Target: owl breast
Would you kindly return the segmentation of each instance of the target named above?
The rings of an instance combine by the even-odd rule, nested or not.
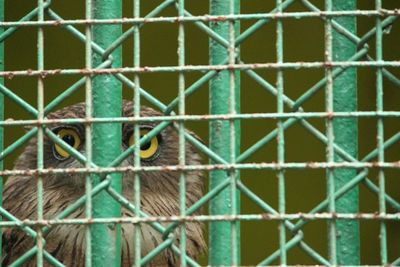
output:
[[[45,250],[65,265],[80,267],[85,265],[86,230],[88,226],[67,224],[69,225],[52,225],[49,232],[45,237],[46,241]],[[37,210],[36,199],[36,190],[27,190],[36,186],[34,179],[27,177],[10,180],[5,189],[4,208],[20,220],[29,219],[36,219]],[[164,216],[179,215],[179,202],[177,198],[179,194],[172,195],[165,189],[162,194],[143,192],[141,196],[141,210],[152,216]],[[61,194],[59,189],[53,187],[45,188],[43,196],[43,203],[44,219],[53,219],[71,204],[84,195],[84,191],[78,193],[75,188],[67,189]],[[5,230],[3,234],[4,238],[3,253],[4,257],[3,266],[7,266],[34,246],[36,241],[21,230],[13,228]],[[199,223],[186,223],[187,247],[187,254],[193,258],[204,252],[205,246],[203,235],[203,225]],[[123,267],[132,266],[135,262],[135,230],[134,224],[122,224],[122,256],[121,261]],[[164,241],[162,234],[148,224],[143,223],[139,226],[141,243],[141,256],[143,257]],[[147,266],[179,266],[179,257],[173,253],[171,249],[167,248],[150,262]],[[72,213],[68,218],[85,218],[85,209],[82,207]],[[188,190],[187,197],[189,206],[200,197]],[[124,189],[124,196],[133,204],[134,198],[132,190]],[[135,217],[135,213],[122,208],[122,217]],[[179,231],[173,232],[176,236],[175,245],[179,246]],[[34,257],[25,266],[37,266]],[[169,223],[162,223],[166,227]],[[46,263],[45,266],[53,266]]]

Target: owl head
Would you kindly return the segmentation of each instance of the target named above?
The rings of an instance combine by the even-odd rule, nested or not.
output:
[[[171,125],[162,131],[149,142],[141,146],[140,151],[141,166],[167,166],[178,165],[179,145],[178,131]],[[43,149],[43,159],[45,168],[81,168],[85,166],[65,150],[46,136],[45,135]],[[47,126],[50,130],[65,142],[78,151],[83,155],[86,155],[85,136],[85,128],[84,124],[57,123],[52,125]],[[151,172],[141,172],[141,183],[144,189],[157,190],[163,190],[164,186],[160,185],[160,181],[177,184],[179,179],[179,173],[170,171],[153,171]],[[35,136],[28,144],[24,151],[16,161],[14,169],[36,169],[37,163],[37,140]],[[48,175],[45,180],[48,185],[66,185],[84,188],[85,176],[84,174],[65,173]],[[48,115],[48,119],[85,118],[85,104],[84,102],[69,106]],[[134,123],[121,123],[121,136],[115,136],[115,138],[121,138],[121,152],[134,145]],[[186,142],[186,165],[199,165],[201,162],[201,158],[192,145]],[[133,117],[133,103],[129,101],[123,101],[122,114],[123,117]],[[145,106],[141,106],[140,117],[162,116],[163,114]],[[140,135],[143,136],[159,124],[152,122],[140,122]],[[128,172],[123,174],[123,183],[125,187],[133,184],[133,172]],[[121,166],[134,166],[134,152],[122,162]],[[198,172],[194,172],[188,175],[188,183],[192,175],[199,176]]]

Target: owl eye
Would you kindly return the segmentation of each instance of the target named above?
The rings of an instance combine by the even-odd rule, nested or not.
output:
[[[81,143],[81,140],[76,130],[69,128],[62,128],[64,129],[60,129],[57,133],[57,136],[60,138],[65,142],[75,149],[78,149]],[[54,144],[54,150],[56,154],[57,157],[62,160],[67,158],[71,155],[70,154],[57,144]]]
[[[155,136],[148,142],[144,144],[140,147],[140,155],[141,159],[145,159],[143,160],[149,159],[155,155],[158,151],[159,143],[157,136]],[[140,132],[140,139],[150,131],[147,129],[141,129]],[[133,146],[134,144],[134,135],[133,132],[129,138],[129,146]]]

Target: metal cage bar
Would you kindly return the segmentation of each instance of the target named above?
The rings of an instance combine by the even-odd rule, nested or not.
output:
[[[85,179],[85,193],[87,197],[85,204],[85,216],[87,220],[93,219],[92,209],[93,209],[92,195],[91,195],[93,187],[92,186],[92,175],[94,174],[87,173]],[[92,42],[92,35],[93,25],[86,25],[85,30],[85,35],[86,39],[85,46],[85,67],[89,69],[93,68],[93,53],[91,44]],[[93,86],[92,82],[92,78],[89,74],[85,78],[85,118],[88,119],[92,118],[92,99],[93,97],[92,92]],[[85,163],[85,167],[89,167],[92,166],[92,124],[85,124],[85,146],[87,162]],[[90,227],[86,226],[85,237],[85,266],[89,267],[93,266],[92,261],[92,233]],[[92,0],[85,0],[85,19],[92,19],[93,15],[93,4]]]
[[[44,29],[41,27],[37,27],[37,68],[39,71],[44,70]],[[44,118],[44,78],[39,76],[37,79],[37,110],[38,112],[37,117],[38,121],[42,121]],[[44,130],[42,127],[38,127],[37,136],[37,169],[41,171],[44,167],[44,154],[43,150],[44,140]],[[39,175],[37,178],[37,220],[43,220],[43,176]],[[43,267],[43,256],[44,244],[42,228],[37,231],[36,242],[37,247],[36,258],[36,263],[38,267]],[[37,4],[38,6],[38,13],[37,20],[40,22],[44,20],[44,0],[38,0]]]
[[[211,222],[209,226],[209,242],[210,246],[209,261],[210,265],[225,265],[240,264],[240,243],[239,226],[238,222]],[[209,106],[210,114],[231,114],[240,113],[240,88],[239,73],[232,71],[221,71],[210,82]],[[210,148],[227,162],[234,163],[239,152],[240,142],[240,126],[239,121],[217,121],[210,122]],[[231,188],[223,190],[220,194],[210,201],[210,214],[214,215],[233,214],[240,213],[239,206],[239,195],[236,186],[236,182],[239,177],[237,171],[214,171],[210,172],[210,189],[215,188],[226,180],[230,179]],[[234,63],[239,50],[235,45],[234,38],[238,35],[239,29],[239,23],[234,24],[227,22],[210,22],[212,30],[226,40],[229,40],[226,48],[211,38],[209,56],[210,65],[216,65],[225,64],[227,57],[230,64]],[[239,12],[240,0],[234,0],[226,1],[224,0],[210,0],[210,15],[231,15]]]
[[[135,266],[140,266],[142,258],[141,251],[141,224],[136,224],[134,228],[134,242],[135,246],[134,250],[135,260]],[[136,209],[135,215],[140,218],[142,217],[141,212],[141,194],[140,173],[135,173],[134,178],[134,193],[135,197],[134,202]],[[133,58],[134,67],[140,67],[140,62],[141,58],[140,53],[140,48],[141,43],[140,34],[140,24],[134,26],[134,48],[133,46],[134,60]],[[134,90],[134,118],[140,118],[140,106],[141,102],[140,95],[140,78],[139,73],[134,73],[134,81],[135,85]],[[134,166],[141,166],[140,156],[140,147],[136,145],[134,153],[135,154],[134,161]],[[133,13],[135,18],[140,18],[140,0],[134,0]],[[137,122],[134,126],[134,137],[135,143],[139,143],[140,139],[140,126]]]
[[[388,265],[387,240],[387,231],[386,222],[382,221],[380,223],[380,233],[379,237],[380,245],[380,259],[382,265]],[[375,22],[376,32],[376,46],[375,50],[376,54],[376,61],[381,62],[383,59],[383,30],[381,18],[377,17]],[[383,102],[383,73],[381,68],[376,68],[376,111],[380,112],[384,109]],[[385,162],[384,139],[384,123],[382,118],[377,118],[377,140],[378,158],[378,162]],[[379,214],[386,214],[386,202],[384,198],[385,194],[385,173],[383,169],[378,169],[379,197]],[[375,0],[375,9],[378,10],[382,9],[382,0]]]
[[[100,224],[91,226],[92,266],[120,266],[121,256],[121,224]],[[94,78],[93,83],[92,101],[93,105],[93,117],[97,118],[102,117],[121,117],[122,95],[121,91],[122,89],[120,82],[112,75],[102,75]],[[107,166],[117,157],[121,154],[121,139],[114,136],[121,136],[121,129],[120,125],[114,123],[94,124],[92,137],[93,143],[92,150],[93,162],[99,166]],[[101,191],[98,196],[93,197],[93,218],[121,217],[121,211],[120,204],[115,201],[106,191]],[[93,3],[93,19],[121,18],[122,4],[121,0],[98,0]],[[102,47],[106,47],[122,34],[122,30],[121,25],[98,25],[93,27],[93,41]],[[108,175],[111,180],[111,188],[118,193],[122,192],[121,174],[113,173]],[[122,49],[118,48],[111,54],[113,66],[117,67],[121,66],[121,53]],[[99,65],[109,58],[103,59],[101,54],[93,54],[93,64]],[[93,186],[99,185],[102,180],[100,176],[93,175]]]
[[[359,222],[355,221],[351,221],[336,220],[337,263],[340,265],[360,265],[360,247]],[[343,74],[333,80],[333,112],[352,112],[357,111],[357,72],[356,68],[348,68]],[[342,147],[345,151],[355,158],[358,159],[358,123],[357,118],[335,118],[333,121],[333,129],[336,143]],[[333,60],[336,62],[345,61],[350,57],[356,53],[357,49],[356,45],[339,33],[337,30],[333,29],[332,38]],[[359,200],[358,187],[355,187],[336,201],[335,205],[337,213],[357,213]],[[335,186],[336,190],[340,188],[353,178],[357,173],[357,169],[335,169],[334,174]],[[332,7],[333,11],[350,11],[356,9],[356,1],[348,0],[333,0]],[[356,17],[337,17],[334,21],[350,32],[356,34]],[[335,162],[343,162],[343,159],[335,153],[334,158]]]
[[[328,228],[327,236],[328,234],[328,256],[330,265],[337,265],[336,229],[336,224],[335,219],[327,222]],[[332,68],[328,67],[325,70],[326,83],[325,88],[325,108],[326,112],[333,112],[333,72]],[[326,146],[326,162],[331,163],[334,161],[334,148],[333,150],[334,138],[333,123],[332,118],[328,117],[325,121],[327,143]],[[332,169],[326,169],[327,187],[327,195],[328,205],[327,209],[329,213],[335,213],[336,208],[334,195],[335,191],[335,183]],[[324,23],[325,29],[325,62],[332,62],[333,55],[332,54],[333,50],[332,46],[332,21],[329,17]],[[332,0],[325,0],[325,8],[328,12],[332,10]]]
[[[179,71],[178,78],[178,97],[179,101],[178,106],[178,114],[184,117],[186,108],[185,97],[185,88],[186,84],[185,77],[185,73]],[[185,25],[182,23],[178,23],[178,66],[185,66],[186,59],[185,58]],[[185,172],[181,171],[179,179],[179,197],[180,215],[185,217],[187,208],[186,207],[186,177]],[[185,149],[186,149],[184,132],[185,134],[184,121],[178,123],[179,145],[179,165],[184,166],[186,165],[186,156]],[[187,265],[186,251],[187,245],[186,224],[182,224],[180,227],[180,232],[179,236],[180,242],[180,266],[186,267]],[[177,5],[178,13],[178,17],[184,17],[185,4],[185,0],[179,0]]]
[[[278,185],[278,206],[279,214],[286,214],[285,177],[285,169],[281,169],[277,171]],[[277,120],[277,127],[278,132],[277,137],[277,160],[278,164],[284,164],[285,160],[285,136],[283,124],[284,120]],[[283,29],[283,20],[277,20],[276,27],[276,60],[277,64],[282,64],[284,60]],[[284,95],[284,74],[283,70],[279,69],[277,71],[276,83],[277,93],[277,113],[284,113],[284,103],[283,99]],[[287,265],[287,251],[286,246],[287,242],[285,221],[281,221],[279,225],[279,238],[280,260],[280,265]],[[277,15],[282,14],[283,11],[282,6],[282,0],[276,0]]]

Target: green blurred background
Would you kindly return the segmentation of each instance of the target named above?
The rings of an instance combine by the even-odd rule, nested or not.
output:
[[[284,60],[289,62],[300,61],[324,61],[324,26],[322,20],[315,18],[284,20]],[[177,24],[169,23],[154,24],[148,23],[141,30],[141,66],[177,66]],[[325,198],[326,192],[325,170],[298,170],[286,172],[287,213],[307,212]],[[84,68],[84,45],[61,27],[45,27],[45,69]],[[255,264],[278,249],[278,224],[274,222],[242,222],[242,265]],[[36,30],[32,27],[23,27],[5,41],[5,70],[17,70],[36,69]],[[286,162],[325,161],[325,147],[303,128],[299,125],[289,128],[285,133]],[[276,62],[275,42],[276,24],[273,20],[254,34],[241,47],[242,60],[247,63]],[[241,79],[241,103],[242,113],[276,112],[276,99],[243,73]],[[277,210],[278,201],[276,173],[269,171],[254,170],[241,172],[242,180],[264,200]],[[178,89],[178,75],[173,73],[148,73],[141,75],[141,86],[166,104],[177,96]],[[294,100],[323,77],[324,69],[300,69],[284,71],[285,93]],[[186,65],[208,64],[208,37],[191,23],[185,25],[186,41]],[[379,264],[379,221],[361,221],[361,258],[363,264]],[[363,111],[374,110],[376,93],[374,69],[362,68],[358,70],[358,108]],[[243,120],[242,125],[242,152],[276,127],[276,120]],[[327,256],[326,221],[312,221],[304,227],[305,241],[321,254]],[[376,119],[359,119],[359,159],[376,147]],[[7,87],[30,103],[36,106],[36,77],[15,77],[5,81]],[[45,80],[45,103],[49,102],[81,77],[71,76],[48,76]],[[52,9],[65,19],[84,19],[84,1],[70,0],[66,1],[53,1]],[[384,60],[399,60],[400,48],[400,25],[395,23],[388,34],[384,36]],[[37,1],[17,0],[6,0],[5,21],[16,21],[35,7]],[[204,87],[186,101],[186,114],[208,114],[208,86]],[[400,223],[388,222],[388,249],[390,262],[398,257],[400,249]],[[384,110],[400,110],[400,89],[385,79],[384,84]],[[242,13],[255,13],[268,12],[274,8],[275,0],[242,0]],[[360,185],[360,212],[376,212],[378,208],[378,197]],[[276,142],[272,142],[253,155],[247,162],[277,162]],[[400,200],[399,170],[386,170],[386,190],[395,199]],[[288,264],[316,264],[313,260],[296,247],[288,253]],[[194,15],[208,14],[208,0],[187,0],[185,6]],[[305,111],[325,111],[323,89],[304,105]],[[6,99],[6,118],[29,119],[30,115]],[[133,66],[133,38],[123,44],[123,66]],[[375,21],[373,17],[358,18],[358,36],[363,35],[374,26]],[[399,119],[385,119],[385,139],[400,131]],[[187,123],[204,140],[208,140],[208,122]],[[21,126],[5,129],[6,145],[11,143],[24,132]],[[254,214],[262,212],[254,203],[242,197],[242,213]],[[400,161],[400,143],[385,151],[386,161]],[[62,103],[61,107],[85,100],[83,88]],[[272,84],[275,84],[276,70],[256,70],[259,74]],[[160,0],[141,2],[141,12],[143,16],[159,4]],[[374,0],[359,0],[358,9],[374,9]],[[400,8],[399,0],[383,0],[383,7],[389,9]],[[132,17],[132,1],[124,1],[123,17]],[[186,75],[187,87],[204,73],[193,72]],[[312,123],[321,131],[325,132],[323,119],[311,119]],[[298,1],[290,7],[287,11],[307,11]],[[10,170],[19,152],[6,159],[6,168]],[[162,12],[160,16],[176,16],[176,9],[170,8]],[[241,25],[242,32],[256,21],[243,21]],[[134,94],[124,87],[124,97],[129,99]],[[376,170],[371,170],[369,177],[377,183]],[[313,0],[314,4],[323,9],[324,0]],[[374,57],[374,40],[370,40],[371,53]],[[400,70],[392,67],[391,71],[400,77]],[[83,27],[78,27],[83,33]]]

